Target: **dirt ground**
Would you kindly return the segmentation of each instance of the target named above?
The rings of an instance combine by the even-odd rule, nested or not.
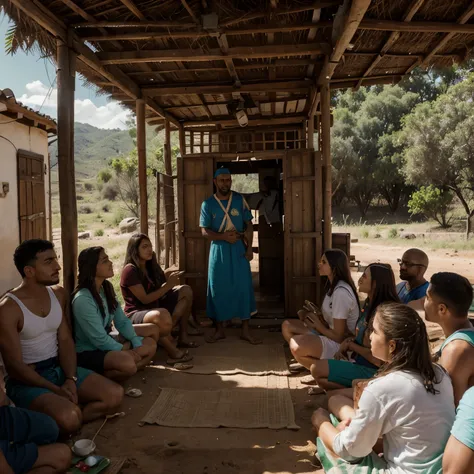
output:
[[[300,377],[290,377],[290,389],[295,408],[296,423],[301,427],[299,431],[260,429],[239,429],[221,428],[217,429],[173,428],[151,425],[140,427],[138,423],[155,401],[159,388],[167,387],[203,390],[214,390],[238,386],[239,390],[261,386],[264,377],[244,376],[194,375],[148,367],[145,371],[133,377],[124,387],[132,386],[143,390],[143,396],[138,399],[126,398],[123,406],[126,416],[120,419],[112,420],[104,427],[96,439],[98,453],[110,457],[125,456],[129,459],[121,473],[126,474],[144,473],[169,474],[202,474],[300,474],[314,472],[314,434],[311,430],[310,419],[313,410],[325,404],[325,396],[307,396],[307,387],[299,383]],[[271,332],[267,329],[260,329],[255,332],[266,342],[283,341],[280,333]],[[92,437],[102,423],[96,422],[83,427],[80,437]],[[214,344],[216,354],[226,350],[225,341]],[[228,338],[238,337],[238,329],[229,329]],[[162,362],[163,354],[159,350],[156,362]],[[194,337],[196,341],[204,343],[203,337]]]

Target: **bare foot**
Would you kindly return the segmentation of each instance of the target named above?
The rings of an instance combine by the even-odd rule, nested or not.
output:
[[[255,345],[261,344],[263,341],[263,340],[256,338],[247,333],[242,333],[242,334],[240,337],[241,339],[249,342],[250,344]]]
[[[213,335],[205,338],[206,342],[209,343],[215,343],[220,340],[222,340],[226,338],[225,333],[222,331],[216,331]]]

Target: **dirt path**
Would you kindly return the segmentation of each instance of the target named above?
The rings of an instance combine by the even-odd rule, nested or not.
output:
[[[138,423],[156,399],[158,388],[163,387],[209,390],[237,387],[243,391],[251,387],[261,386],[263,377],[241,376],[195,375],[174,372],[148,367],[145,371],[135,376],[125,385],[136,387],[143,391],[143,396],[138,399],[125,398],[124,409],[127,417],[111,421],[101,432],[96,440],[99,453],[108,456],[126,456],[130,461],[122,470],[123,474],[153,473],[174,474],[296,474],[311,473],[317,469],[312,465],[315,450],[314,437],[310,424],[311,412],[325,402],[325,396],[309,397],[305,386],[299,383],[299,377],[289,379],[292,398],[295,405],[296,423],[302,428],[298,431],[261,429],[235,429],[223,428],[215,429],[171,428],[155,426],[139,427]],[[280,333],[271,333],[261,328],[257,334],[268,342],[283,341]],[[84,427],[81,436],[91,436],[101,423],[93,423]],[[214,344],[216,354],[226,349],[224,341]],[[237,337],[237,330],[228,330],[228,337]],[[164,356],[159,350],[157,362]],[[169,447],[170,443],[178,445]]]

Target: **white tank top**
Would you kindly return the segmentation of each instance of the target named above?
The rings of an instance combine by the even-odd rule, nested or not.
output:
[[[57,332],[62,320],[62,308],[56,296],[51,288],[46,287],[50,296],[51,306],[49,314],[45,317],[41,317],[31,312],[15,295],[8,293],[5,296],[10,298],[17,303],[22,311],[24,319],[23,327],[19,335],[21,345],[23,362],[26,364],[32,364],[49,359],[58,355],[58,341]]]

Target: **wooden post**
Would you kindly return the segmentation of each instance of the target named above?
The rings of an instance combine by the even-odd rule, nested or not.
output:
[[[172,176],[173,172],[172,168],[171,151],[170,122],[166,118],[165,123],[164,157],[165,172],[164,183],[165,218],[165,239],[168,243],[165,250],[165,259],[167,264],[169,265],[169,247],[176,248],[175,243],[176,239],[175,230],[175,216],[174,193],[173,179]],[[174,249],[173,256],[173,264],[176,263],[176,252]],[[168,252],[168,258],[166,261],[166,252]],[[166,234],[168,234],[168,239],[166,239]]]
[[[161,188],[160,184],[161,174],[157,172],[156,177],[156,216],[155,239],[155,251],[157,259],[159,263],[161,259],[161,246],[160,239],[161,217],[160,209],[161,203]]]
[[[330,144],[330,123],[331,119],[330,114],[330,92],[329,85],[326,81],[321,87],[321,134],[322,158],[324,169],[323,179],[324,181],[324,209],[323,213],[324,221],[324,249],[329,249],[332,245],[332,227],[331,223],[332,205],[332,170]]]
[[[143,234],[148,234],[148,213],[147,190],[147,170],[146,147],[146,133],[145,110],[145,99],[137,99],[136,104],[137,139],[138,165],[139,188],[140,198],[140,229]]]
[[[162,174],[162,181],[161,186],[163,189],[164,199],[165,211],[164,234],[164,248],[165,252],[164,261],[164,269],[169,268],[170,264],[170,233],[168,224],[167,219],[168,219],[167,204],[167,192],[166,177]]]
[[[76,195],[74,160],[74,110],[75,76],[75,63],[76,55],[66,44],[58,39],[57,46],[57,55],[58,71],[57,75],[58,89],[58,170],[61,222],[61,239],[63,263],[63,285],[69,295],[75,287],[77,270],[78,238]]]
[[[179,140],[180,152],[181,156],[184,156],[186,153],[185,134],[185,131],[183,126],[181,123],[178,130],[179,136]]]
[[[314,131],[315,133],[314,124],[314,119],[315,119],[314,115],[310,114],[308,119],[307,134],[307,148],[311,150],[314,150]]]

